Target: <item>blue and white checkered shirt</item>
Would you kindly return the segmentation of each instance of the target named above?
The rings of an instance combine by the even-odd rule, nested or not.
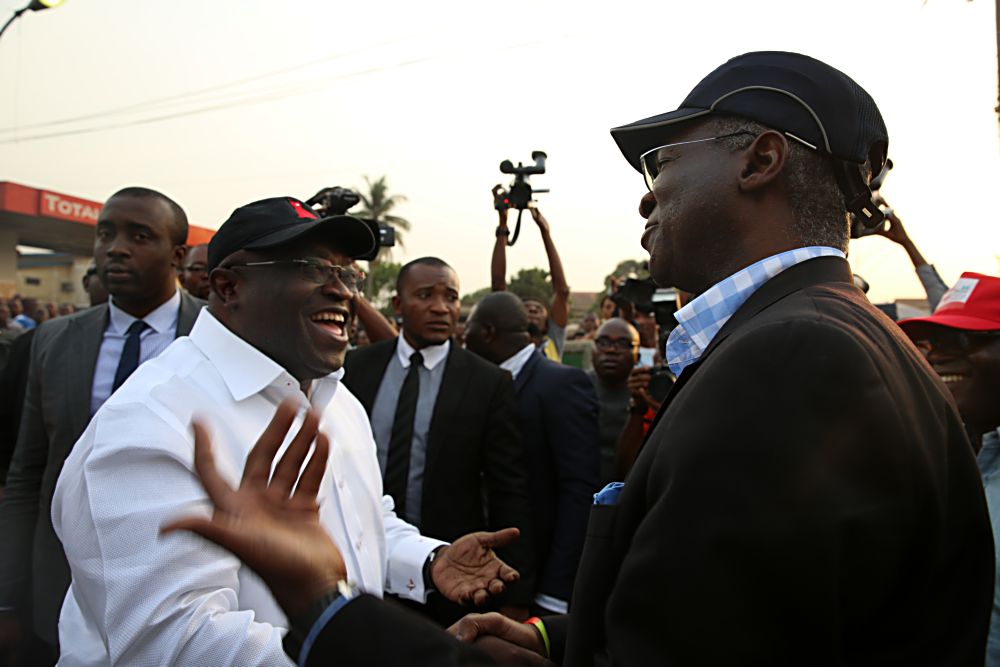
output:
[[[713,339],[731,317],[747,299],[765,283],[783,271],[803,261],[824,256],[846,257],[843,252],[835,248],[823,246],[812,246],[786,251],[766,258],[741,270],[719,282],[675,313],[679,325],[669,334],[665,348],[665,358],[670,369],[677,377],[688,366],[698,361]]]

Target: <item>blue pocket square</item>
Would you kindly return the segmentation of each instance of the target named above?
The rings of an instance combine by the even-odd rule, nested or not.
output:
[[[594,505],[613,505],[617,504],[620,493],[624,486],[624,482],[613,482],[608,484],[599,492],[594,495]]]

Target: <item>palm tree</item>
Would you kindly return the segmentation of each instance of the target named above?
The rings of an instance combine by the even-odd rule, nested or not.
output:
[[[385,174],[373,182],[368,176],[364,176],[367,188],[358,190],[362,207],[356,211],[352,211],[352,215],[392,225],[395,229],[395,240],[400,247],[404,247],[403,233],[410,230],[411,224],[407,219],[389,213],[397,204],[406,201],[406,196],[397,194],[389,195]],[[371,299],[373,286],[372,277],[379,262],[389,260],[393,249],[386,247],[381,247],[377,258],[369,262],[369,271],[365,286],[365,294]]]
[[[396,243],[401,247],[405,247],[403,233],[410,230],[411,223],[404,218],[390,214],[396,205],[407,200],[406,196],[397,194],[389,195],[385,174],[373,182],[366,175],[364,179],[368,188],[359,191],[362,207],[351,214],[391,225],[396,229]],[[391,255],[391,248],[380,248],[379,260],[388,259]]]

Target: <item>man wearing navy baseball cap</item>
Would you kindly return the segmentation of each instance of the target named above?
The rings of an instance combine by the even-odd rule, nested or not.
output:
[[[518,624],[497,615],[469,615],[452,629],[462,639],[490,649],[503,665],[512,643],[565,665],[982,665],[992,597],[993,549],[987,510],[972,449],[954,404],[915,346],[855,288],[847,259],[849,213],[866,225],[878,221],[869,186],[887,158],[888,134],[873,98],[845,74],[817,60],[795,53],[761,52],[735,57],[708,75],[676,110],[613,129],[611,134],[648,189],[638,208],[646,223],[642,238],[654,280],[695,295],[680,311],[663,355],[677,377],[626,480],[597,493],[568,615]],[[354,637],[366,630],[402,635],[403,621],[364,597],[337,605],[311,628],[317,640],[300,664],[323,665],[345,656],[372,664],[390,664],[414,643],[384,642],[375,648]],[[476,658],[422,632],[423,649],[436,640],[438,664],[476,664]]]
[[[350,263],[377,248],[377,238],[368,224],[350,216],[320,217],[298,199],[280,196],[237,208],[208,244],[211,296],[189,334],[137,370],[98,411],[66,461],[55,492],[52,518],[74,575],[60,621],[61,664],[266,665],[290,665],[282,643],[290,622],[279,605],[292,589],[280,586],[272,593],[249,569],[225,552],[186,531],[160,535],[160,525],[186,512],[209,516],[208,497],[195,472],[195,444],[210,439],[217,470],[231,485],[271,471],[258,465],[262,454],[247,456],[256,440],[272,452],[297,441],[304,456],[275,470],[274,479],[295,479],[314,439],[317,461],[330,452],[330,465],[313,467],[298,489],[321,497],[300,503],[288,515],[312,510],[316,524],[338,545],[347,579],[360,590],[380,596],[384,589],[421,603],[432,590],[456,602],[481,602],[518,576],[491,551],[517,537],[517,529],[469,534],[450,544],[426,538],[394,514],[391,497],[381,495],[382,482],[366,412],[340,381],[355,291],[361,278]],[[292,616],[308,612],[307,607],[286,606]],[[328,576],[308,586],[322,590]]]

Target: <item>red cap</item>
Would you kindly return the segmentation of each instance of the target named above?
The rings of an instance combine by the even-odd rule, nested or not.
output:
[[[913,325],[930,324],[971,331],[987,331],[1000,330],[1000,278],[971,272],[964,272],[954,286],[945,293],[932,315],[927,317],[911,318],[898,322],[899,326],[909,334],[908,328]]]

